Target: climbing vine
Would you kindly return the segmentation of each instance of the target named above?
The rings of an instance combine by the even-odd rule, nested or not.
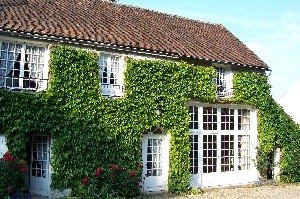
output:
[[[300,166],[299,162],[300,146],[300,127],[294,122],[290,116],[285,113],[283,109],[272,97],[270,91],[270,86],[268,83],[268,79],[265,75],[247,72],[236,73],[234,79],[235,94],[234,92],[235,102],[248,104],[256,106],[258,111],[258,136],[259,144],[257,160],[257,167],[262,177],[272,177],[272,168],[278,165],[274,165],[272,161],[273,157],[273,152],[276,147],[280,147],[282,151],[281,158],[281,166],[280,164],[281,172],[281,180],[285,182],[300,182]]]
[[[0,113],[0,130],[6,135],[8,147],[13,155],[26,159],[26,150],[30,137],[34,133],[49,134],[52,139],[52,154],[51,165],[53,170],[51,187],[56,188],[77,188],[83,176],[89,176],[101,165],[115,164],[133,170],[140,161],[140,144],[143,130],[158,125],[167,130],[171,137],[169,179],[168,184],[170,192],[183,192],[189,187],[190,178],[189,167],[189,117],[186,104],[191,99],[208,103],[217,102],[215,91],[216,87],[212,80],[216,75],[213,67],[199,67],[180,62],[127,59],[125,77],[125,96],[118,99],[108,99],[102,96],[99,82],[98,59],[99,55],[95,52],[76,48],[61,46],[53,46],[51,49],[49,89],[45,92],[35,94],[24,92],[12,92],[4,90],[0,90]],[[267,158],[276,145],[283,148],[282,165],[282,179],[286,181],[300,181],[300,170],[298,154],[293,152],[299,150],[299,129],[271,97],[267,76],[250,72],[236,73],[234,80],[235,96],[232,102],[254,105],[258,110],[258,125],[260,148],[258,160],[262,173],[268,162]],[[158,116],[153,112],[159,104],[162,109],[162,114]]]

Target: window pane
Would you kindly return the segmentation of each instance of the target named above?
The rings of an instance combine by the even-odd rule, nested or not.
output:
[[[225,73],[225,68],[223,67],[216,67],[217,76],[216,80],[217,90],[217,95],[222,96],[226,93],[226,88]]]
[[[233,171],[234,169],[234,136],[232,135],[221,135],[221,171],[224,172],[229,171]]]
[[[20,75],[24,74],[23,88],[28,88],[37,89],[36,82],[38,77],[42,77],[43,70],[44,66],[44,63],[41,63],[39,69],[36,67],[39,63],[40,57],[44,55],[45,48],[40,47],[36,46],[31,46],[27,45],[25,48],[25,54],[22,54],[22,44],[6,43],[2,43],[0,53],[0,67],[1,71],[0,80],[1,83],[0,86],[4,86],[8,88],[14,87],[16,88],[20,88],[19,79]],[[34,59],[32,59],[32,47],[35,51]],[[23,58],[24,65],[20,63]],[[21,73],[22,70],[25,73]],[[42,83],[39,84],[42,86]]]
[[[203,130],[217,130],[217,108],[207,107],[203,107]]]
[[[205,173],[216,172],[217,162],[217,135],[203,135],[203,173]]]
[[[249,170],[250,168],[250,135],[238,135],[238,161],[239,159],[238,166],[238,170]]]
[[[190,141],[191,150],[190,151],[190,170],[191,174],[197,174],[198,172],[198,152],[199,154],[198,148],[199,150],[198,145],[198,135],[190,135],[189,139]]]
[[[250,110],[244,109],[239,109],[238,112],[238,130],[250,130]]]
[[[43,82],[39,80],[42,79],[43,75],[44,63],[44,56],[45,48],[36,46],[26,46],[25,53],[24,73],[23,87],[25,88],[34,89],[39,89],[43,86],[41,83]],[[40,83],[39,85],[38,83],[39,81]]]
[[[121,69],[121,58],[120,56],[105,54],[101,54],[99,60],[99,76],[103,95],[108,96],[114,97],[117,96],[122,96],[123,92],[124,92],[124,88],[121,81],[120,81],[123,74],[121,74],[122,70]]]
[[[198,107],[194,106],[189,106],[189,113],[190,117],[189,128],[192,129],[197,129],[199,128],[198,117]]]
[[[225,108],[221,108],[221,130],[234,130],[234,109]]]

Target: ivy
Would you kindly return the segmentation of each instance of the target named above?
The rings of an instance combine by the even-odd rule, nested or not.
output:
[[[134,166],[140,161],[140,144],[143,130],[153,126],[161,126],[171,135],[169,185],[169,191],[174,192],[182,192],[188,188],[190,179],[189,168],[189,155],[190,147],[188,138],[189,132],[188,126],[189,116],[186,107],[186,102],[191,99],[196,99],[207,102],[215,100],[215,86],[212,81],[216,71],[211,67],[197,67],[182,63],[163,61],[151,61],[128,59],[126,64],[125,81],[126,94],[123,98],[112,100],[103,98],[100,91],[98,73],[97,54],[83,50],[66,47],[53,47],[51,51],[51,61],[50,72],[51,78],[50,87],[47,93],[48,100],[56,102],[55,106],[59,110],[62,121],[53,133],[53,157],[52,166],[54,171],[52,184],[55,188],[68,187],[75,187],[79,179],[88,174],[100,165],[114,163],[129,168]],[[154,111],[159,104],[162,108],[162,115],[158,117]]]
[[[283,152],[281,156],[281,180],[285,182],[300,182],[300,167],[299,160],[300,148],[299,150],[300,142],[300,127],[294,122],[290,116],[285,113],[283,109],[272,97],[270,91],[270,86],[268,83],[268,79],[265,75],[249,72],[235,73],[234,82],[235,93],[234,94],[236,102],[248,104],[257,106],[258,112],[258,134],[259,146],[257,159],[258,169],[263,177],[270,177],[271,171],[274,165],[272,161],[273,157],[273,150],[277,147],[281,148]]]
[[[118,99],[108,99],[102,96],[99,80],[98,56],[97,52],[63,46],[52,46],[51,50],[49,87],[47,91],[37,94],[1,90],[0,123],[1,132],[6,135],[8,147],[12,153],[26,160],[26,150],[30,137],[34,133],[49,134],[52,139],[52,150],[51,165],[53,170],[51,187],[56,188],[78,188],[81,178],[91,175],[100,165],[116,164],[133,170],[140,161],[140,145],[143,131],[153,126],[161,126],[171,136],[170,147],[170,158],[168,186],[170,192],[184,192],[189,186],[190,181],[189,164],[189,154],[190,150],[189,137],[189,116],[186,104],[190,99],[210,103],[220,103],[216,97],[216,87],[212,80],[217,75],[213,67],[200,67],[181,62],[127,59],[125,74],[125,96]],[[272,98],[270,92],[270,86],[265,75],[248,72],[241,72],[234,75],[235,97],[229,102],[253,105],[258,109],[259,154],[258,160],[262,174],[266,166],[270,166],[267,159],[276,145],[283,149],[282,164],[282,179],[286,181],[300,181],[300,167],[298,155],[299,137],[299,128],[283,110]],[[153,112],[159,104],[162,109],[162,114],[158,116]]]

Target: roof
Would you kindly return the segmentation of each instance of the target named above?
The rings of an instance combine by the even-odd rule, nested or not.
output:
[[[75,40],[80,40],[115,45],[126,48],[134,48],[169,54],[174,54],[183,57],[188,57],[241,65],[265,68],[267,65],[256,55],[249,49],[236,37],[221,24],[212,24],[140,8],[126,5],[96,0],[0,0],[0,30],[6,32],[14,31],[24,34],[33,34],[67,38]]]

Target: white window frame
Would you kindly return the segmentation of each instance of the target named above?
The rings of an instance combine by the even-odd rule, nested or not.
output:
[[[21,50],[20,54],[21,56],[19,62],[18,60],[20,67],[18,76],[15,77],[11,76],[7,76],[9,72],[7,71],[8,69],[7,64],[5,68],[6,72],[5,76],[3,76],[3,72],[1,71],[0,72],[0,79],[4,80],[4,84],[2,88],[7,88],[11,90],[26,90],[35,91],[40,92],[38,91],[46,90],[48,86],[49,68],[48,69],[50,53],[48,46],[50,45],[43,43],[31,41],[26,40],[28,41],[18,39],[14,39],[7,37],[0,37],[0,53],[3,43],[6,43],[21,46]],[[31,61],[27,62],[25,60],[25,56],[26,52],[25,51],[27,46],[42,48],[44,48],[43,57],[44,55],[44,61],[43,66],[40,72],[41,72],[41,76],[36,78],[30,77],[28,78],[23,75],[27,72],[32,72],[30,68],[28,69],[30,70],[25,70],[24,65],[25,67],[25,63],[27,63],[30,65]],[[15,79],[16,79],[19,85],[15,88],[12,82],[10,87],[6,83],[8,78]],[[28,80],[29,82],[33,82],[35,83],[35,87],[26,86],[26,88],[23,84],[24,80]],[[6,60],[7,62],[7,60],[8,59],[0,59],[2,61]],[[0,70],[5,70],[3,69],[0,65]],[[36,63],[38,65],[42,63]],[[38,73],[38,70],[34,71]],[[32,56],[32,53],[29,54]],[[1,58],[1,54],[0,55],[0,58]]]
[[[208,176],[213,176],[212,179],[220,175],[228,176],[232,172],[236,175],[241,172],[251,173],[254,177],[258,175],[255,165],[256,152],[257,140],[257,125],[256,110],[254,107],[245,105],[223,104],[214,105],[212,104],[205,104],[198,102],[192,101],[187,104],[188,108],[190,106],[194,106],[198,107],[198,120],[199,124],[197,129],[190,129],[190,135],[198,134],[198,139],[199,145],[198,163],[199,171],[195,174],[191,173],[192,177],[191,185],[197,187],[204,185],[205,187],[207,184],[207,179],[211,177],[205,177]],[[204,150],[203,142],[204,136],[210,136],[217,136],[217,160],[218,164],[216,172],[208,173],[204,173],[203,163],[203,148]],[[226,171],[221,172],[221,137],[222,135],[234,136],[234,142],[233,169]],[[204,120],[203,115],[203,108],[206,107],[217,108],[217,129],[208,130],[204,130],[203,127]],[[223,108],[234,109],[234,130],[221,130],[221,109]],[[245,109],[250,111],[250,128],[240,128],[239,130],[238,117],[239,117],[238,112],[239,109]],[[238,140],[242,137],[245,137],[250,140]],[[243,150],[244,147],[248,147],[249,149]],[[241,150],[241,144],[244,144],[243,147]],[[242,179],[243,181],[248,179]],[[236,180],[238,183],[239,179]],[[247,175],[244,176],[247,178]]]
[[[124,75],[123,75],[125,63],[125,58],[123,55],[111,53],[104,52],[100,52],[99,57],[99,72],[100,84],[103,96],[111,97],[111,98],[123,96],[124,92]],[[118,67],[114,67],[113,65],[113,61],[112,59],[113,57],[117,57],[119,59],[117,63]],[[103,82],[104,67],[105,66],[107,70],[106,73],[107,73],[106,82]],[[106,60],[105,59],[106,63],[104,66],[103,62],[102,58],[104,55],[107,59]],[[112,84],[111,81],[111,74],[112,74],[116,75],[113,77],[114,82]]]
[[[230,65],[220,64],[215,64],[214,62],[213,67],[215,68],[217,75],[216,79],[215,77],[215,82],[217,87],[217,91],[216,92],[218,97],[223,98],[231,97],[233,94],[233,73]]]

